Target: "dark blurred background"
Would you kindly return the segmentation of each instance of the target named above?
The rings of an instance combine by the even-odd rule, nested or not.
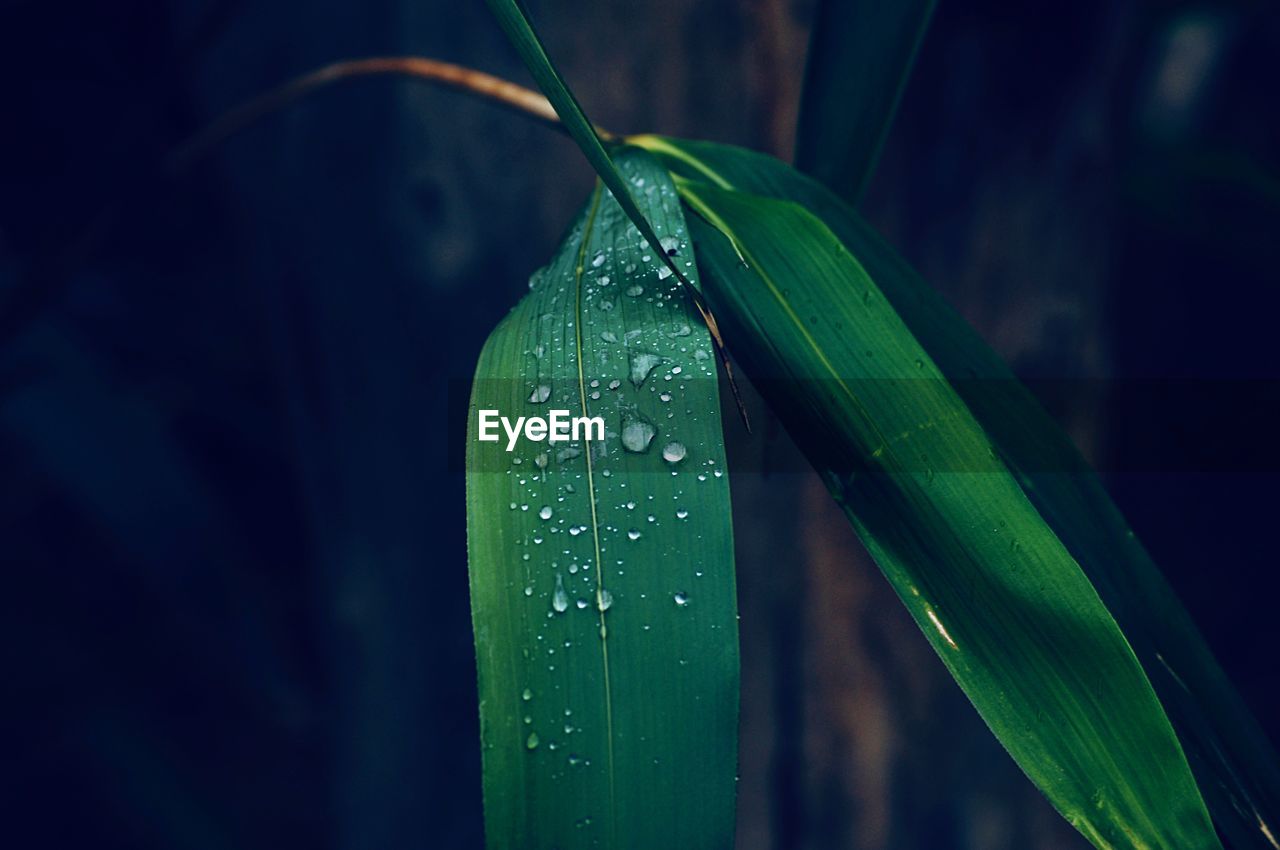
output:
[[[186,848],[473,848],[482,845],[474,668],[467,598],[462,481],[449,433],[449,383],[468,378],[485,335],[521,293],[592,184],[589,170],[566,139],[486,105],[406,81],[366,80],[320,93],[235,138],[178,179],[154,178],[166,151],[228,107],[319,63],[369,54],[420,53],[527,80],[482,4],[417,0],[310,3],[237,0],[0,1],[0,539],[4,728],[0,757],[0,842],[9,847]],[[1274,612],[1280,269],[1280,16],[1273,2],[1201,3],[1107,0],[1046,4],[942,1],[864,209],[875,222],[1028,379],[1099,467],[1274,741],[1280,736]],[[754,401],[760,426],[750,439],[726,416],[732,451],[751,469],[734,477],[744,664],[740,848],[1081,848],[1085,845],[1023,778],[954,686],[813,477],[794,474],[796,451]],[[555,56],[595,120],[617,131],[667,131],[789,155],[813,0],[545,0],[529,4]]]

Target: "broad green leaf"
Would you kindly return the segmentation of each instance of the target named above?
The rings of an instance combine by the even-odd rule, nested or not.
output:
[[[873,556],[950,671],[1009,752],[1064,816],[1099,848],[1216,848],[1220,846],[1175,735],[1136,657],[1082,570],[1000,459],[980,424],[865,270],[821,220],[798,205],[684,180],[680,191],[701,218],[690,218],[709,300],[723,317],[744,367],[826,481]]]
[[[858,260],[977,418],[1009,467],[1017,474],[1027,494],[1087,574],[1138,655],[1180,739],[1216,825],[1234,847],[1276,849],[1280,831],[1276,826],[1280,799],[1280,760],[1232,685],[1228,681],[1185,610],[1092,471],[1066,435],[994,351],[862,218],[825,188],[772,157],[729,146],[645,136],[632,141],[659,152],[669,166],[686,175],[757,194],[798,202],[820,217]]]
[[[812,29],[796,142],[796,166],[819,180],[856,205],[872,175],[935,5],[935,0],[899,0],[895,2],[864,0],[820,0]]]
[[[599,189],[550,265],[531,279],[531,290],[490,336],[477,366],[467,436],[467,506],[472,605],[479,673],[487,844],[493,849],[647,847],[731,848],[733,841],[738,695],[737,625],[729,497],[712,341],[676,283],[606,189]],[[679,200],[666,172],[642,151],[619,154],[619,167],[670,256],[697,280]],[[604,442],[519,442],[510,454],[502,443],[477,442],[478,410],[493,409],[508,417],[545,415],[553,408],[606,419]]]

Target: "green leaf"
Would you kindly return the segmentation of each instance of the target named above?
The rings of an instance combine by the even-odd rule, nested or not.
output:
[[[659,153],[673,170],[727,187],[798,202],[819,217],[859,261],[985,429],[1003,459],[1018,476],[1026,493],[1085,571],[1132,646],[1163,703],[1182,744],[1216,825],[1235,848],[1278,848],[1277,810],[1280,806],[1280,759],[1232,685],[1226,678],[1187,613],[1098,480],[1067,437],[1003,361],[959,315],[889,247],[859,215],[822,186],[774,158],[730,146],[644,136],[633,141]]]
[[[870,180],[932,14],[936,0],[899,0],[895,2],[871,2],[867,0],[820,0],[811,36],[796,142],[796,166],[820,180],[850,202],[856,204]]]
[[[468,426],[467,485],[469,558],[480,689],[486,831],[490,848],[733,847],[739,666],[729,497],[712,341],[675,283],[606,189],[599,189],[550,265],[531,279],[532,289],[490,336],[477,366]],[[692,279],[697,279],[679,201],[667,173],[645,153],[633,151],[618,156],[618,166],[667,249]],[[603,442],[549,443],[521,440],[510,454],[501,443],[477,442],[478,410],[498,410],[506,417],[544,415],[553,408],[604,418],[608,430]]]
[[[579,147],[604,184],[612,193],[623,211],[636,227],[652,249],[683,283],[689,283],[680,268],[669,260],[661,249],[655,231],[637,205],[625,181],[602,143],[599,135],[545,51],[521,2],[517,0],[487,0],[500,25],[539,87],[554,107],[566,130]]]
[[[983,428],[865,270],[822,221],[799,205],[684,180],[680,192],[703,220],[690,219],[708,298],[722,316],[748,373],[824,478],[873,556],[956,680],[1009,752],[1064,816],[1098,847],[1216,848],[1220,847],[1177,739],[1140,664],[1084,573],[998,457]]]

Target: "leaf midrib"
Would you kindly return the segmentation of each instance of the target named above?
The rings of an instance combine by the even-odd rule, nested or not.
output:
[[[593,464],[593,451],[588,439],[585,453],[588,496],[590,507],[594,557],[597,573],[596,607],[599,619],[603,674],[610,812],[610,845],[616,847],[616,807],[613,718],[607,631],[602,603],[605,586],[605,576],[599,534]],[[577,364],[579,399],[584,418],[589,416],[584,367],[582,284],[587,246],[593,233],[602,193],[602,183],[597,179],[589,213],[585,221],[575,269],[575,351]]]

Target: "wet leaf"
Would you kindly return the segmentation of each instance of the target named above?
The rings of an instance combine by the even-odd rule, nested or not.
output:
[[[728,487],[712,340],[688,307],[688,299],[607,192],[599,190],[536,285],[491,334],[477,367],[468,428],[468,530],[473,616],[479,669],[487,842],[491,848],[731,847],[733,834],[738,692],[737,624]],[[692,278],[696,272],[677,195],[665,170],[643,152],[620,154],[618,166],[658,234]],[[549,444],[521,439],[510,454],[505,443],[475,441],[479,409],[493,409],[508,417],[540,415],[557,408],[605,419],[605,440]],[[638,285],[643,295],[623,294]]]

